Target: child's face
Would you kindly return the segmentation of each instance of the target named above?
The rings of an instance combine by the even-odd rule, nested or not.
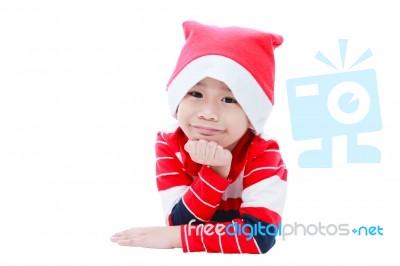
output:
[[[228,87],[222,81],[206,77],[190,89],[180,103],[178,108],[177,115],[178,122],[183,131],[189,139],[194,140],[203,139],[209,141],[214,141],[225,148],[232,150],[248,129],[252,127],[246,115]]]

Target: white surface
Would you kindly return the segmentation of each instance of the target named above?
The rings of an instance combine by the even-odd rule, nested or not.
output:
[[[349,1],[275,1],[169,1],[8,1],[0,0],[0,265],[135,265],[144,259],[147,265],[160,261],[176,265],[203,265],[208,262],[218,265],[292,265],[304,263],[308,265],[376,265],[384,259],[393,263],[400,260],[395,254],[399,236],[397,213],[399,209],[398,118],[398,70],[399,54],[394,31],[398,22],[399,9],[394,1],[353,2]],[[156,131],[173,121],[169,116],[165,88],[184,40],[180,22],[191,19],[210,24],[249,26],[282,34],[286,41],[276,50],[277,64],[275,107],[267,125],[269,133],[278,139],[289,171],[288,196],[283,216],[285,223],[324,224],[346,224],[384,227],[382,236],[290,236],[283,241],[280,237],[276,246],[267,254],[261,256],[208,254],[184,254],[179,250],[158,250],[120,247],[109,241],[111,234],[131,227],[165,224],[154,177],[154,143]],[[345,163],[345,139],[334,138],[334,167],[330,169],[298,169],[297,154],[315,145],[314,141],[294,142],[291,136],[285,84],[289,78],[332,73],[331,69],[313,58],[319,49],[336,63],[340,60],[337,40],[341,38],[349,38],[348,57],[350,62],[369,47],[375,56],[360,64],[356,69],[376,69],[384,130],[360,136],[360,142],[376,145],[382,151],[382,163],[369,165],[350,165]]]

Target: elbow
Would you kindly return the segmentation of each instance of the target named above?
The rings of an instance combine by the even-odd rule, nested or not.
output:
[[[275,236],[265,236],[257,237],[256,235],[255,239],[259,248],[261,254],[265,254],[266,253],[275,245],[276,241]]]

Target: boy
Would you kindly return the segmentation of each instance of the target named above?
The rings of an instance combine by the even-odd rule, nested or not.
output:
[[[114,235],[111,240],[121,245],[157,248],[169,248],[182,247],[184,252],[202,251],[228,253],[266,253],[274,244],[286,196],[286,182],[287,170],[281,158],[277,143],[265,135],[262,131],[273,104],[274,72],[274,49],[284,41],[281,36],[250,29],[235,27],[218,27],[205,25],[192,21],[188,21],[183,24],[186,41],[173,74],[167,86],[170,107],[173,116],[177,118],[179,124],[168,130],[158,133],[156,144],[156,163],[157,184],[163,204],[167,227],[134,228]]]

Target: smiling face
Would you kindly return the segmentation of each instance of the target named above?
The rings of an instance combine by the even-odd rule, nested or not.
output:
[[[188,138],[192,140],[196,140],[203,139],[209,141],[214,141],[225,148],[233,151],[233,149],[248,129],[252,127],[246,115],[230,90],[224,82],[208,77],[203,79],[190,89],[179,104],[177,112],[177,117],[179,125]]]

